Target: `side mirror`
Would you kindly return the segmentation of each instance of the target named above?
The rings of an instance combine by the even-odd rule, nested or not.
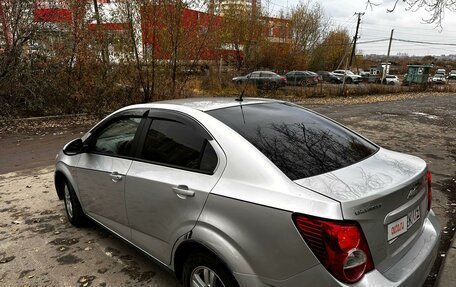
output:
[[[84,147],[82,139],[78,138],[77,138],[66,144],[63,149],[64,154],[69,155],[75,155],[83,152],[84,148]]]

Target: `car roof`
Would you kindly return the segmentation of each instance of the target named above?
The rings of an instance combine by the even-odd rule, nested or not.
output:
[[[205,112],[207,111],[230,107],[235,106],[239,106],[241,102],[237,101],[238,98],[234,97],[208,97],[204,98],[191,98],[168,100],[130,106],[130,108],[156,108],[161,105],[169,107],[174,106],[182,106]],[[243,98],[242,105],[258,104],[265,103],[279,102],[283,102],[283,101],[271,99],[259,98]]]

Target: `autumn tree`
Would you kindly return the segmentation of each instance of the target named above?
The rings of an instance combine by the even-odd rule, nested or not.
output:
[[[350,49],[351,47],[351,40],[347,30],[343,29],[336,29],[338,30],[331,31],[326,37],[321,44],[318,44],[312,54],[312,59],[309,67],[313,70],[333,70],[338,68],[342,60]]]
[[[303,67],[307,66],[313,51],[326,35],[330,24],[329,19],[325,17],[323,9],[317,2],[308,1],[310,2],[301,3],[290,10],[290,22],[292,38],[291,49],[291,55],[295,60],[296,65]]]
[[[34,20],[34,14],[29,12],[33,11],[34,5],[34,1],[32,0],[19,1],[13,0],[0,0],[0,18],[2,27],[0,41],[1,41],[2,51],[0,59],[0,85],[10,80],[10,76],[16,72],[21,63],[20,60],[26,50],[26,47],[29,41],[39,29],[38,25]]]
[[[30,57],[34,49],[29,45],[31,40],[42,30],[42,25],[35,20],[34,9],[34,0],[28,0],[20,1],[14,0],[0,0],[0,23],[2,27],[0,34],[0,104],[2,108],[0,112],[0,118],[8,116],[19,106],[24,109],[30,108],[34,108],[34,99],[40,98],[34,88],[41,86],[30,69]]]
[[[220,31],[220,40],[225,48],[235,51],[235,66],[238,71],[242,69],[244,65],[255,65],[255,58],[256,52],[259,46],[260,42],[264,40],[264,22],[261,21],[260,11],[239,8],[233,5],[223,11],[223,22]]]

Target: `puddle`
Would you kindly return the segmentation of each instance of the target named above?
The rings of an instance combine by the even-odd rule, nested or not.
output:
[[[47,243],[56,246],[62,246],[60,245],[70,246],[75,244],[79,242],[79,239],[77,238],[57,238]]]
[[[421,116],[425,117],[429,119],[436,120],[440,118],[441,117],[439,117],[435,115],[425,113],[421,112],[412,112],[412,114],[419,116]]]
[[[140,272],[139,267],[131,266],[121,269],[123,270],[120,271],[126,274],[132,279],[137,281],[138,282],[142,282],[147,281],[153,278],[157,274],[153,271]]]
[[[83,262],[83,260],[71,254],[67,254],[69,255],[60,256],[62,257],[57,258],[57,262],[61,265],[65,265],[76,264],[82,262]]]
[[[30,270],[25,270],[21,271],[20,275],[19,275],[18,279],[20,279],[26,276],[30,273],[36,270],[34,269],[28,269]]]

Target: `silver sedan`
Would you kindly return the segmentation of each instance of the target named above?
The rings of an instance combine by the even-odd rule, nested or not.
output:
[[[57,156],[55,183],[58,196],[64,201],[69,221],[78,228],[89,218],[138,248],[175,273],[185,286],[284,286],[344,286],[349,283],[358,286],[418,286],[424,282],[436,257],[441,229],[431,207],[431,175],[425,162],[419,158],[385,149],[324,116],[287,102],[261,99],[208,98],[177,100],[130,106],[115,112],[104,119],[81,138],[68,143]]]

